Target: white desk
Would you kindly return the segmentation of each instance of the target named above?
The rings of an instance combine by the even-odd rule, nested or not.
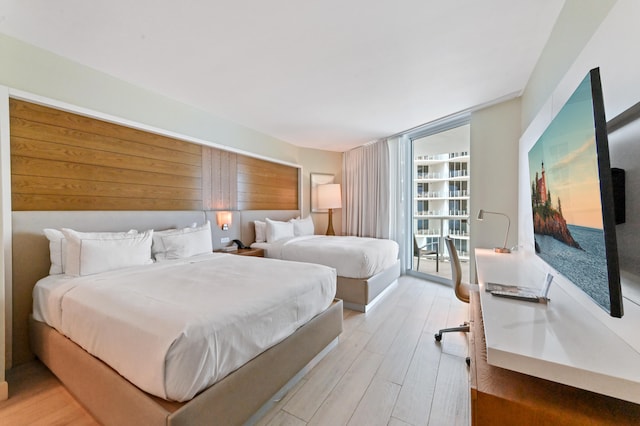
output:
[[[475,253],[486,344],[487,360],[489,364],[640,404],[640,353],[615,333],[559,285],[553,283],[549,296],[551,301],[546,305],[495,297],[484,291],[485,282],[493,282],[541,288],[546,271],[536,268],[535,255],[518,252],[510,254],[499,254],[487,249],[477,249]],[[640,334],[640,324],[636,324],[637,328]]]

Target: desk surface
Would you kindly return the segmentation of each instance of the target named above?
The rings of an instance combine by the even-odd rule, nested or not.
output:
[[[489,364],[640,404],[640,353],[606,326],[559,285],[552,285],[549,295],[551,301],[546,305],[495,297],[484,291],[485,282],[491,282],[541,288],[546,272],[535,267],[534,255],[521,252],[509,254],[499,254],[487,249],[476,249],[477,272],[480,285],[480,299],[484,320],[484,327],[487,350],[487,360]]]

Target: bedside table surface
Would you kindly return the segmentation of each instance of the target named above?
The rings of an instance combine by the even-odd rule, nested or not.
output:
[[[228,252],[228,253],[237,255],[246,256],[264,257],[264,250],[261,248],[246,248],[242,249],[238,249],[235,251]]]

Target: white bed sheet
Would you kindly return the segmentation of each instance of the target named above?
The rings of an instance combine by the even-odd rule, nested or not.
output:
[[[169,400],[185,401],[219,380],[265,350],[283,340],[298,328],[328,307],[335,296],[336,271],[325,266],[216,253],[183,260],[171,261],[80,277],[51,276],[39,281],[34,290],[34,318],[52,326],[95,356],[101,359],[142,390]]]
[[[398,258],[399,246],[394,240],[347,236],[327,236],[313,235],[288,238],[271,243],[254,243],[250,246],[265,249],[265,257],[280,259],[321,264],[336,268],[338,276],[359,279],[368,278],[386,269],[394,264]]]

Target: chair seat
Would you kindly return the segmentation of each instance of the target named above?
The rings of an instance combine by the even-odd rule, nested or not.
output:
[[[479,287],[478,285],[461,282],[457,288],[454,288],[454,290],[458,299],[468,304],[470,300],[470,293],[473,291],[478,291]]]

